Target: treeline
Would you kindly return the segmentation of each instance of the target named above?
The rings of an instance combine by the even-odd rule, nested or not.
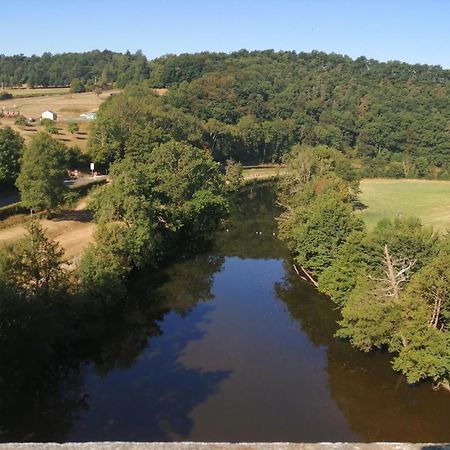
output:
[[[363,57],[354,60],[346,56],[316,52],[307,53],[243,50],[229,54],[204,52],[196,54],[168,55],[149,62],[141,52],[120,54],[104,50],[78,54],[69,53],[58,55],[45,54],[40,57],[0,56],[0,80],[9,85],[25,83],[46,86],[74,84],[77,90],[80,86],[124,86],[146,79],[150,87],[168,87],[170,92],[161,101],[199,120],[209,135],[207,144],[212,148],[216,157],[224,160],[231,158],[251,163],[279,161],[293,144],[326,145],[336,148],[348,155],[363,169],[363,174],[372,176],[449,178],[450,143],[448,137],[450,81],[450,71],[437,66],[404,63],[393,61],[385,63]]]
[[[364,351],[383,349],[393,354],[393,368],[405,374],[410,383],[428,380],[450,387],[450,249],[448,237],[442,238],[415,219],[382,220],[371,233],[366,230],[363,222],[354,212],[355,196],[358,192],[358,178],[349,161],[336,150],[325,147],[297,146],[287,160],[289,172],[281,187],[280,199],[286,209],[279,219],[280,231],[295,256],[295,262],[299,275],[312,281],[320,291],[330,296],[340,310],[342,315],[337,335],[349,339],[352,345]]]
[[[131,82],[137,82],[149,78],[149,65],[146,57],[139,51],[133,54],[129,52],[123,54],[106,50],[102,51],[95,50],[90,52],[80,53],[66,53],[53,55],[47,52],[40,56],[34,55],[30,57],[19,55],[10,56],[0,55],[0,84],[7,88],[20,86],[26,84],[30,87],[46,87],[67,86],[74,82],[81,83],[89,88],[95,85],[102,87],[114,85],[118,87],[123,87]]]
[[[278,161],[293,144],[326,145],[339,149],[357,162],[364,170],[364,175],[400,177],[448,177],[450,146],[448,138],[448,125],[450,118],[450,71],[437,66],[413,65],[397,62],[382,63],[362,57],[355,60],[344,56],[319,52],[305,53],[264,51],[260,52],[242,51],[230,54],[208,54],[169,56],[152,62],[151,82],[156,86],[170,86],[166,102],[202,120],[210,131],[216,153],[249,162]],[[230,144],[230,137],[237,134],[242,137],[239,149]]]
[[[449,178],[450,144],[448,137],[450,81],[449,71],[436,66],[412,65],[396,62],[382,63],[364,58],[353,60],[345,56],[315,52],[311,53],[279,52],[242,52],[227,54],[207,54],[168,56],[151,62],[150,87],[169,86],[169,92],[153,104],[189,124],[189,131],[195,131],[196,144],[211,151],[215,159],[222,161],[232,159],[248,163],[279,162],[294,144],[326,145],[337,149],[349,157],[364,176],[413,177]],[[122,115],[130,115],[130,111],[123,111]],[[135,115],[132,120],[142,120]]]
[[[158,333],[157,319],[168,310],[159,301],[157,292],[148,288],[148,277],[163,264],[203,247],[228,208],[224,179],[219,166],[207,151],[191,146],[185,142],[170,139],[163,143],[154,143],[116,160],[110,167],[111,182],[96,189],[90,207],[97,223],[95,241],[75,264],[65,259],[63,251],[58,244],[48,238],[37,220],[29,221],[25,238],[0,250],[0,386],[18,389],[13,380],[21,380],[23,389],[31,389],[30,403],[35,405],[49,398],[78,406],[69,411],[77,411],[82,401],[64,397],[55,387],[70,380],[73,373],[80,377],[85,361],[91,361],[100,373],[105,373],[113,367],[131,364],[145,346],[149,336]],[[24,204],[34,211],[57,208],[68,192],[61,181],[67,162],[63,148],[46,133],[38,133],[22,151],[17,182]],[[175,306],[181,311],[189,308],[189,295],[183,295],[178,282],[173,297],[183,299]],[[0,417],[17,417],[5,411],[14,396],[12,392],[0,401]],[[139,271],[145,272],[145,285],[140,293],[133,295]],[[47,392],[38,379],[51,380],[51,393]],[[14,421],[10,421],[11,429],[3,427],[5,435],[14,436]],[[189,269],[189,282],[195,278],[195,269]],[[207,269],[213,272],[215,267],[208,264]],[[64,436],[64,427],[57,431]]]
[[[363,57],[354,60],[346,56],[316,52],[307,53],[241,50],[230,54],[205,52],[196,54],[168,55],[149,62],[140,52],[123,54],[96,51],[80,54],[44,55],[40,57],[0,56],[0,80],[8,85],[27,83],[44,86],[73,84],[75,89],[91,88],[96,81],[97,86],[124,86],[144,80],[149,87],[167,87],[169,91],[160,101],[163,108],[171,108],[178,118],[183,113],[199,122],[203,138],[201,145],[210,149],[216,159],[224,161],[230,158],[248,163],[279,162],[294,144],[325,145],[335,148],[352,158],[365,176],[449,178],[450,144],[448,137],[448,124],[450,120],[450,71],[437,66],[403,63],[395,61],[385,63]]]

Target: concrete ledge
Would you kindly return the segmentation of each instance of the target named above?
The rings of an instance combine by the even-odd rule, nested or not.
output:
[[[51,443],[12,443],[0,444],[0,450],[48,450],[156,450],[264,450],[422,450],[450,450],[450,444],[416,443],[417,444],[403,443],[238,443],[234,444],[230,443],[179,442],[162,443],[128,442],[88,442],[84,443],[67,443],[63,444]]]

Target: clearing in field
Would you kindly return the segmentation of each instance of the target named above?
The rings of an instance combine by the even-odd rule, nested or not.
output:
[[[369,229],[373,229],[379,220],[386,218],[394,218],[399,216],[408,217],[419,217],[423,224],[431,226],[437,231],[444,232],[450,229],[450,181],[424,180],[370,179],[366,179],[361,182],[361,193],[358,197],[365,208],[360,212]]]

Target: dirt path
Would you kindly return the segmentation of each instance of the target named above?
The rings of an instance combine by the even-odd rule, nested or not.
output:
[[[65,257],[72,261],[77,260],[88,245],[93,242],[93,236],[95,229],[95,225],[90,214],[86,209],[86,200],[82,199],[78,204],[75,209],[65,212],[59,216],[51,220],[44,219],[39,221],[46,231],[48,237],[57,241],[65,251]],[[23,225],[16,225],[4,229],[0,229],[0,247],[7,244],[18,240],[24,236],[26,232]]]

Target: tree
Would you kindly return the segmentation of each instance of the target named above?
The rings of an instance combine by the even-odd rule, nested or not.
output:
[[[81,80],[77,79],[73,79],[70,83],[70,92],[75,93],[81,93],[86,92],[86,88],[84,84]]]
[[[46,300],[54,298],[56,294],[60,294],[68,289],[68,278],[64,267],[67,263],[63,258],[64,253],[57,243],[49,240],[38,222],[32,220],[27,227],[27,236],[16,245],[8,248],[2,254],[0,260],[0,278],[14,290],[31,299]]]
[[[54,134],[58,134],[58,132],[59,132],[57,127],[53,120],[49,119],[42,119],[40,123],[45,129],[47,133]]]
[[[20,164],[20,158],[22,154],[24,140],[19,134],[13,131],[10,127],[0,129],[0,187],[9,187],[13,186],[19,172]]]
[[[223,184],[218,164],[214,162],[207,151],[173,141],[155,147],[144,159],[131,155],[112,165],[110,173],[112,183],[104,187],[95,200],[93,207],[97,221],[109,237],[109,242],[102,247],[110,248],[112,242],[116,242],[117,249],[122,249],[113,257],[125,261],[123,267],[141,267],[148,264],[156,264],[195,239],[204,240],[205,234],[214,229],[226,210],[227,204],[222,194]],[[97,268],[103,265],[91,263]]]
[[[22,126],[23,126],[27,125],[27,121],[25,117],[22,115],[20,115],[16,117],[15,122],[14,120],[15,125]]]
[[[243,180],[243,168],[241,163],[237,163],[233,160],[227,160],[225,170],[225,181],[227,185],[229,190],[236,190],[242,184]]]
[[[301,266],[311,270],[313,274],[318,275],[331,265],[341,247],[346,241],[351,233],[363,230],[364,226],[362,221],[353,215],[351,206],[342,202],[341,198],[332,192],[318,196],[308,207],[299,209],[296,214],[295,224],[292,230],[296,260]]]
[[[54,140],[47,133],[40,133],[33,137],[24,152],[22,160],[22,166],[16,184],[20,191],[22,203],[33,212],[47,209],[49,212],[62,204],[69,189],[63,184],[67,174],[67,165],[65,157],[65,149],[64,145]]]

